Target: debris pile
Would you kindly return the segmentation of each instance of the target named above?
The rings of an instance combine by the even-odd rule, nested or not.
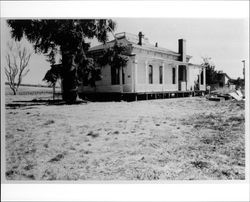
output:
[[[210,100],[211,101],[222,101],[229,100],[233,99],[238,101],[245,100],[245,96],[243,94],[241,90],[233,90],[229,91],[214,91],[210,92],[207,96],[206,94],[206,99]]]

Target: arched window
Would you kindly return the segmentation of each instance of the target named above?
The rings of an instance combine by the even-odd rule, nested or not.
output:
[[[163,67],[161,66],[159,66],[159,84],[162,84],[163,82]]]

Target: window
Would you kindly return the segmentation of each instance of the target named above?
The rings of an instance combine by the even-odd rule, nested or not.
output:
[[[162,84],[163,82],[163,67],[161,66],[159,66],[159,83]]]
[[[149,69],[148,73],[149,77],[149,84],[153,84],[153,66],[151,65],[149,65]]]
[[[204,78],[203,74],[204,74],[202,69],[201,74],[201,85],[205,84],[204,83]]]
[[[173,66],[172,71],[172,84],[176,84],[176,70]]]
[[[111,67],[111,84],[114,85],[120,84],[120,78],[118,77],[120,77],[119,73],[120,75],[120,69],[115,67]]]

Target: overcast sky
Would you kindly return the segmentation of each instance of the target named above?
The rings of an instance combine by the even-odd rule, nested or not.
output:
[[[147,37],[152,44],[158,41],[158,46],[167,48],[177,52],[178,46],[178,39],[182,38],[186,39],[187,45],[187,54],[192,56],[191,63],[201,64],[201,57],[211,57],[217,69],[227,73],[231,78],[243,77],[242,70],[243,65],[241,61],[245,59],[248,67],[248,30],[247,21],[243,19],[188,19],[184,18],[180,19],[172,18],[113,18],[117,23],[116,33],[125,32],[136,34],[140,31]],[[45,57],[41,55],[33,54],[29,66],[31,70],[29,73],[24,79],[23,83],[41,84],[45,73],[50,67],[50,66]],[[10,40],[10,33],[5,21],[2,21],[1,26],[1,34],[2,40],[1,45],[4,51],[6,45],[6,42]],[[4,56],[5,52],[1,50],[2,66],[3,68],[5,61]],[[25,41],[24,45],[28,45]]]

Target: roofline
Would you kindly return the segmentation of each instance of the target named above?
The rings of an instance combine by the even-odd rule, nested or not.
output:
[[[181,54],[174,51],[169,50],[168,52],[166,49],[166,51],[157,49],[156,47],[152,47],[153,50],[150,49],[150,48],[138,45],[131,43],[128,44],[132,45],[133,48],[141,49],[150,51],[154,51],[160,53],[173,55],[177,56],[181,56],[179,55]],[[92,49],[90,48],[89,52],[102,52],[104,49],[103,44],[98,45],[91,48],[93,48],[101,45],[103,46],[99,48],[94,50],[90,50]],[[193,57],[190,55],[186,55],[186,57],[190,59],[191,58]],[[110,41],[107,43],[110,43],[114,41],[114,40]],[[160,46],[159,48],[161,48]]]
[[[197,66],[195,67],[203,68],[201,64],[198,64],[188,63],[188,65]]]
[[[223,74],[230,79],[232,78],[230,77],[229,77],[227,73],[223,72],[221,73],[216,73],[219,74]]]
[[[136,48],[149,51],[152,51],[169,55],[179,56],[178,57],[182,55],[180,53],[175,51],[169,50],[167,48],[161,47],[155,47],[154,45],[150,44],[153,47],[146,47],[142,45],[139,45],[130,41],[126,38],[125,34],[127,34],[127,32],[122,32],[120,33],[115,34],[118,35],[122,33],[124,34],[124,37],[123,37],[119,39],[114,39],[110,41],[109,40],[106,44],[114,43],[115,41],[124,39],[127,43],[127,44],[132,46],[132,48]],[[102,52],[100,51],[104,49],[105,44],[99,44],[101,45],[94,46],[89,49],[89,52]],[[193,57],[190,55],[186,54],[186,58],[190,60]],[[99,46],[99,48],[94,50],[90,50],[97,47]],[[133,35],[134,34],[128,33],[129,34]]]
[[[166,49],[166,51],[158,49],[157,47],[152,47],[153,50],[150,49],[152,48],[147,47],[134,44],[130,44],[135,48],[146,50],[158,52],[168,54],[177,55],[175,56],[180,56],[180,54],[174,51],[169,50],[168,52]],[[161,48],[160,46],[159,48]]]

